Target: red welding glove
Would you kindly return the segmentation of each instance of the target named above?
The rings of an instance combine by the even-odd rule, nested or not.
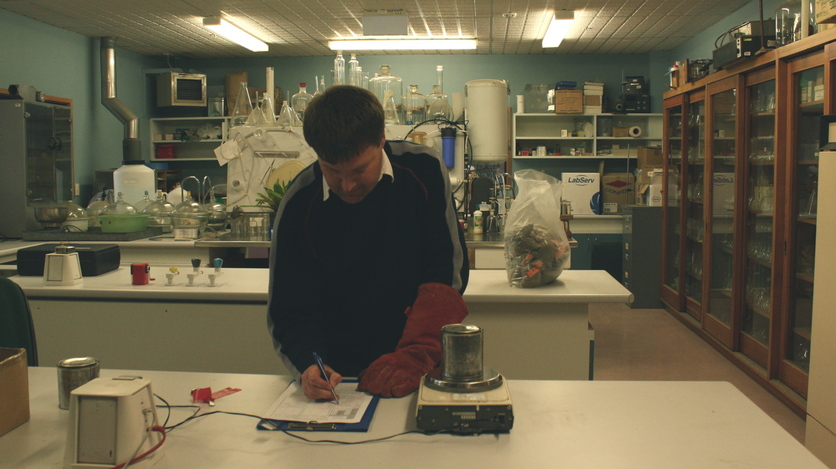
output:
[[[441,328],[445,325],[461,322],[467,315],[467,307],[459,292],[447,285],[438,283],[428,283],[420,286],[414,304],[405,310],[407,319],[402,336],[394,352],[383,355],[372,363],[367,369],[360,373],[358,390],[386,397],[402,397],[416,390],[423,376],[437,366],[441,359]]]

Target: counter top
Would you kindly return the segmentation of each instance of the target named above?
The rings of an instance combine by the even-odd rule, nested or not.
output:
[[[82,284],[71,286],[45,286],[41,277],[26,277],[16,276],[10,278],[19,284],[30,298],[56,298],[143,299],[189,301],[206,301],[267,302],[269,269],[251,269],[237,268],[223,269],[223,273],[216,281],[217,286],[209,286],[208,274],[213,272],[213,268],[202,268],[203,273],[196,278],[194,286],[188,286],[187,274],[193,270],[182,268],[171,286],[166,285],[167,267],[151,265],[150,277],[157,279],[146,285],[131,285],[130,267],[121,267],[115,271],[94,277],[85,277]],[[633,295],[605,271],[579,270],[567,270],[552,284],[534,288],[519,288],[509,286],[505,270],[472,270],[464,298],[469,303],[490,303],[513,298],[515,302],[587,303],[592,302],[632,302]]]
[[[346,468],[392,467],[406,468],[495,467],[512,468],[557,467],[568,469],[602,468],[645,469],[669,468],[692,469],[717,468],[826,468],[818,459],[738,390],[728,382],[663,382],[532,380],[508,380],[515,420],[510,433],[467,436],[404,434],[385,441],[354,445],[303,442],[283,433],[256,430],[257,420],[239,415],[207,415],[171,431],[153,468],[307,467],[314,458]],[[30,421],[0,438],[0,458],[7,466],[21,469],[62,467],[69,413],[59,409],[54,367],[33,367],[29,369]],[[213,408],[201,404],[201,413],[220,411],[263,415],[289,382],[289,377],[278,375],[170,372],[102,369],[103,378],[137,374],[151,381],[154,393],[174,405],[190,404],[190,389],[238,387],[241,391],[217,400]],[[381,399],[368,432],[298,432],[299,436],[315,440],[359,441],[381,438],[416,429],[414,414],[418,395],[414,393],[399,399]],[[169,425],[182,421],[191,411],[173,409]],[[165,419],[166,409],[158,408],[159,419]]]
[[[37,241],[24,241],[17,239],[11,239],[0,242],[0,264],[16,261],[16,255],[18,250],[24,248],[43,244],[43,242]]]

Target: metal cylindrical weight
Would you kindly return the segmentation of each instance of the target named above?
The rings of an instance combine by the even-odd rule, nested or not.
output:
[[[454,324],[442,326],[442,345],[441,376],[444,381],[466,382],[479,381],[483,379],[483,342],[482,329],[476,325]]]
[[[90,381],[98,377],[100,369],[99,360],[92,357],[81,357],[62,360],[57,364],[58,380],[59,408],[65,410],[69,409],[70,395],[73,390]]]

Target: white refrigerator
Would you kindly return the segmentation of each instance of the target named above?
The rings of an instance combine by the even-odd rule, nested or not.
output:
[[[813,307],[806,428],[805,442],[808,449],[831,468],[836,468],[836,287],[836,263],[833,259],[836,248],[836,168],[836,151],[822,151],[819,156],[818,203],[815,274],[815,288],[813,302]]]

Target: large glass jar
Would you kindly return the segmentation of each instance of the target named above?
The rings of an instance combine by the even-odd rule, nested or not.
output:
[[[380,70],[380,74],[369,81],[371,90],[378,98],[382,104],[386,105],[386,91],[391,90],[396,109],[400,112],[402,108],[403,90],[403,83],[401,78],[391,74],[391,70],[389,65],[381,65]]]
[[[185,201],[177,205],[171,215],[174,235],[175,238],[192,239],[198,238],[201,230],[207,226],[209,218],[209,212],[205,209],[197,202],[189,198]]]
[[[809,2],[810,6],[809,19],[806,26],[807,30],[802,36],[801,0],[788,0],[776,6],[775,15],[775,23],[776,42],[778,46],[786,45],[811,34],[815,33],[817,26],[815,21],[814,2]]]
[[[156,201],[152,203],[144,209],[142,213],[149,216],[147,224],[148,227],[156,227],[161,228],[164,233],[171,233],[173,228],[171,215],[174,210],[174,206],[166,200],[165,196],[162,191],[157,191]]]
[[[411,125],[416,125],[422,122],[426,119],[425,96],[418,92],[418,85],[414,85],[409,85],[409,92],[405,95],[403,100],[404,118],[404,124]]]

